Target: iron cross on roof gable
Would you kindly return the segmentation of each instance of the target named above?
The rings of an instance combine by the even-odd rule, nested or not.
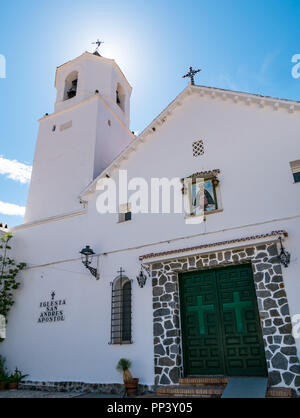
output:
[[[191,80],[191,84],[193,85],[195,84],[194,80],[194,76],[199,72],[203,70],[200,70],[202,69],[194,70],[191,66],[188,73],[181,78],[184,78],[189,77]]]

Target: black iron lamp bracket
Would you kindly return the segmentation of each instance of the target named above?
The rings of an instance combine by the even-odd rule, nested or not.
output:
[[[87,265],[86,267],[94,277],[98,280],[100,279],[97,268],[93,268],[93,267]]]
[[[92,259],[95,254],[94,251],[89,247],[91,246],[85,246],[87,247],[80,251],[80,253],[82,257],[82,263],[90,272],[92,276],[96,278],[96,280],[100,280],[100,276],[97,268],[91,267],[91,265]]]
[[[143,288],[146,284],[146,282],[150,275],[150,269],[149,267],[142,264],[141,265],[141,269],[139,275],[137,276],[137,280],[140,287],[141,288]]]
[[[286,268],[289,266],[291,258],[291,254],[283,247],[282,239],[280,235],[279,239],[281,248],[280,250],[279,259],[282,265]]]

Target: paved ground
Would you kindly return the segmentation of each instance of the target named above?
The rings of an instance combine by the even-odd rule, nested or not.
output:
[[[53,392],[43,391],[21,390],[5,390],[0,392],[0,399],[3,398],[122,398],[122,396],[118,395],[95,393],[85,393],[63,392]]]
[[[75,397],[82,398],[119,398],[119,399],[123,397],[119,395],[108,394],[94,393],[85,393],[87,394],[83,394]]]
[[[73,398],[74,396],[78,396],[78,394],[65,392],[67,393],[65,393],[40,391],[20,390],[3,390],[5,391],[0,391],[0,398]]]

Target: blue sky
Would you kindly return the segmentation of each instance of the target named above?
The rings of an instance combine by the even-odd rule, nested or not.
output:
[[[91,43],[99,37],[105,42],[101,49],[102,55],[117,61],[133,87],[131,106],[131,129],[141,131],[186,85],[187,81],[181,78],[190,65],[203,70],[196,78],[196,84],[225,88],[296,100],[300,100],[300,80],[292,77],[292,56],[300,53],[300,0],[192,0],[188,1],[168,0],[105,0],[54,0],[50,2],[15,0],[1,5],[0,24],[0,54],[6,57],[6,79],[0,78],[0,219],[11,226],[24,222],[20,214],[26,204],[31,166],[33,161],[38,125],[37,120],[46,113],[52,113],[55,99],[54,79],[56,67],[88,50],[93,51]]]

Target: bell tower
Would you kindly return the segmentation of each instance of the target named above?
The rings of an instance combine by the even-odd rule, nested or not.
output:
[[[47,114],[40,120],[31,181],[26,209],[25,219],[26,223],[68,214],[83,209],[78,197],[83,189],[98,176],[127,145],[135,138],[129,129],[130,119],[130,98],[132,89],[126,78],[114,60],[102,57],[97,52],[93,53],[85,52],[80,56],[68,62],[57,68],[55,83],[57,94],[53,114]]]

